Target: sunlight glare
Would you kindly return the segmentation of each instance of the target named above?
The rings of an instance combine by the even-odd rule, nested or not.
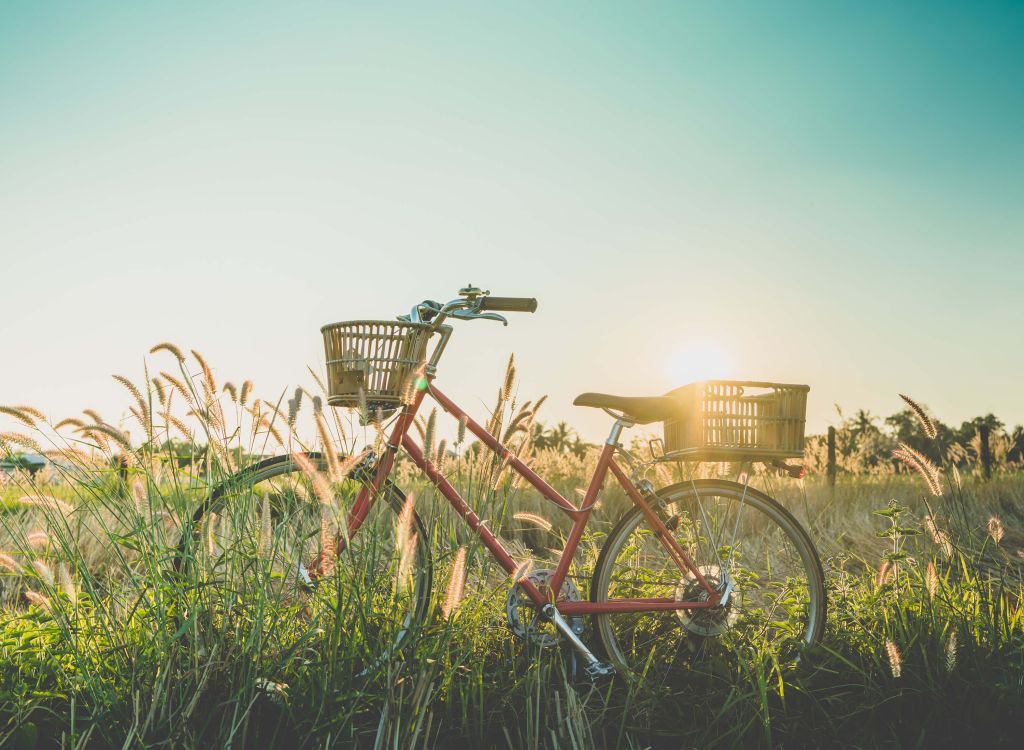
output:
[[[726,379],[733,376],[731,364],[725,349],[715,342],[698,341],[688,343],[673,351],[667,361],[667,370],[674,384],[680,386],[697,381],[711,379]]]

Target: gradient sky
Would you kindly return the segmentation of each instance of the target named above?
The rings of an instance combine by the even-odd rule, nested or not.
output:
[[[130,401],[110,373],[138,377],[149,346],[165,339],[205,353],[222,381],[252,378],[264,397],[306,380],[305,365],[323,362],[318,326],[335,320],[395,316],[423,298],[447,299],[469,281],[503,295],[531,295],[541,300],[536,316],[514,316],[508,329],[484,322],[461,325],[441,367],[439,383],[474,414],[484,417],[510,351],[517,352],[523,399],[549,392],[546,420],[567,419],[593,440],[607,429],[604,414],[570,406],[578,391],[655,394],[699,377],[722,376],[810,383],[809,428],[835,422],[834,403],[887,415],[900,407],[896,392],[910,392],[949,422],[991,411],[1010,422],[1024,422],[1024,300],[1024,11],[1010,4],[876,3],[371,4],[325,3],[42,3],[6,1],[0,13],[0,403],[31,403],[60,418],[94,406],[114,422]]]

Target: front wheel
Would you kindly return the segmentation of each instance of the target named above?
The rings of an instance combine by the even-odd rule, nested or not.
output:
[[[657,505],[676,539],[709,584],[719,590],[732,586],[727,607],[601,614],[594,617],[597,634],[606,654],[622,674],[671,689],[673,673],[681,673],[694,657],[718,649],[756,653],[772,652],[772,659],[791,659],[820,638],[826,618],[826,595],[822,567],[810,539],[793,516],[769,496],[749,487],[727,481],[703,480],[672,485],[657,492]],[[600,551],[591,586],[591,600],[668,598],[689,602],[705,601],[709,595],[690,570],[680,570],[637,507],[622,516]]]
[[[261,461],[225,481],[197,508],[174,556],[174,570],[197,591],[193,610],[202,611],[206,626],[244,641],[248,633],[267,628],[282,629],[307,618],[313,604],[333,612],[337,627],[355,659],[367,670],[403,644],[410,631],[425,619],[430,603],[432,569],[428,533],[411,506],[404,515],[406,498],[398,488],[387,481],[371,514],[312,590],[301,572],[332,549],[362,483],[353,479],[330,483],[325,460],[317,454],[307,454],[311,462],[304,467],[289,455]]]

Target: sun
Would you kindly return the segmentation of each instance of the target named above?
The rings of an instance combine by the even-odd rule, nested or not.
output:
[[[708,341],[693,341],[681,345],[673,350],[667,360],[667,370],[673,382],[679,386],[698,381],[712,379],[726,379],[732,375],[732,366],[727,352],[719,343]]]

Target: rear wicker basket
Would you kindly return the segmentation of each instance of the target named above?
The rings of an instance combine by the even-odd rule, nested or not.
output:
[[[328,388],[328,404],[333,406],[362,408],[371,413],[379,409],[389,412],[402,405],[412,392],[412,381],[425,361],[427,344],[433,330],[429,324],[386,321],[350,321],[322,326],[327,362]]]
[[[685,386],[666,394],[679,399],[683,407],[680,418],[666,421],[664,425],[665,454],[678,454],[683,459],[718,461],[751,460],[771,460],[803,456],[806,403],[809,386],[750,381],[702,381]]]

